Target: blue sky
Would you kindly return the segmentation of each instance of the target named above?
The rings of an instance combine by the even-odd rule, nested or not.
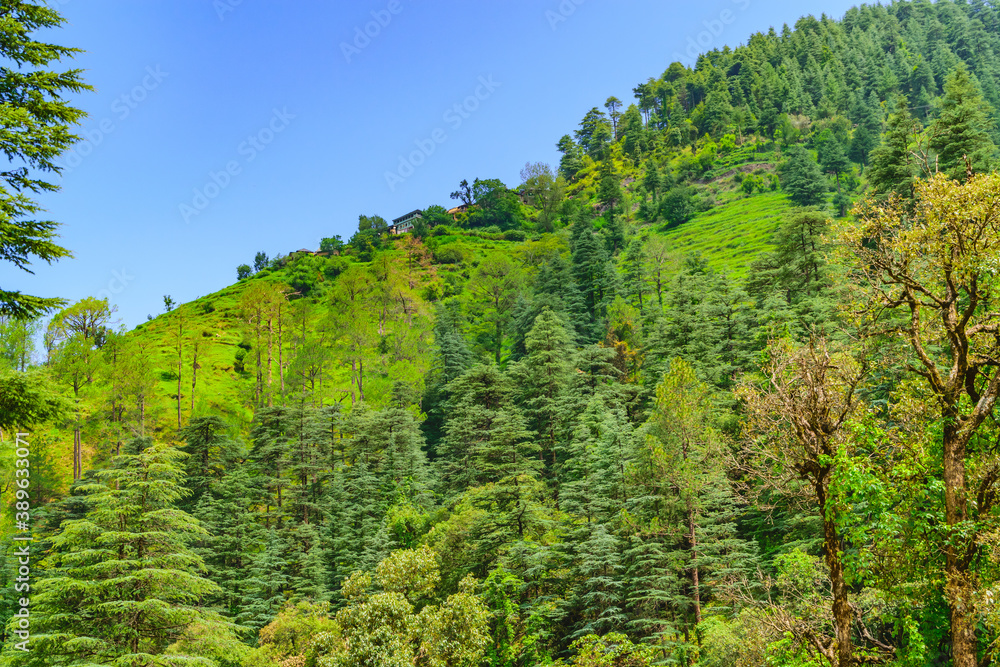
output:
[[[165,293],[182,304],[235,282],[236,268],[262,250],[271,255],[317,246],[323,236],[351,237],[361,213],[392,218],[431,204],[449,205],[449,194],[463,178],[499,178],[514,187],[526,161],[558,162],[555,141],[574,130],[587,110],[613,94],[628,104],[635,84],[660,75],[675,59],[690,65],[697,50],[744,43],[750,34],[822,12],[838,18],[854,3],[838,0],[815,4],[777,0],[707,0],[690,4],[635,0],[507,0],[500,2],[385,0],[50,0],[66,17],[67,25],[44,36],[53,42],[86,50],[75,61],[96,90],[73,99],[89,114],[80,127],[85,140],[63,159],[62,191],[41,198],[51,218],[61,223],[60,242],[75,255],[50,266],[36,263],[34,277],[0,265],[0,285],[34,294],[79,299],[91,295],[108,296],[129,328],[162,311]]]

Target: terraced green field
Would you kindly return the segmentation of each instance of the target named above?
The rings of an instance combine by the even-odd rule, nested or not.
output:
[[[759,256],[768,250],[769,241],[782,220],[792,208],[785,195],[779,192],[769,192],[746,197],[735,197],[718,205],[683,224],[659,232],[671,243],[673,249],[683,254],[699,252],[714,270],[727,272],[734,277],[743,278],[751,265]]]

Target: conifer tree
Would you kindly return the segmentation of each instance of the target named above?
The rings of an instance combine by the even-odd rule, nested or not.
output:
[[[897,112],[889,116],[886,130],[881,144],[872,151],[867,172],[870,185],[878,198],[884,199],[892,193],[908,199],[913,197],[914,180],[920,172],[915,154],[921,129],[919,121],[913,118],[905,104],[899,101]]]
[[[482,473],[475,468],[474,464],[478,449],[486,440],[497,412],[510,404],[512,388],[508,379],[493,365],[477,364],[447,386],[452,397],[445,429],[447,434],[441,444],[441,482],[443,491],[450,496],[458,495],[469,487],[484,481]]]
[[[608,294],[607,255],[592,232],[592,228],[589,222],[579,221],[574,226],[580,225],[581,229],[575,243],[572,256],[574,278],[583,298],[584,308],[588,320],[590,341],[602,337],[599,332],[603,327],[603,319],[605,315]]]
[[[625,602],[624,567],[622,563],[620,539],[605,524],[595,524],[588,539],[579,546],[579,563],[576,568],[580,584],[574,593],[581,618],[571,636],[573,639],[590,634],[603,634],[621,629],[626,621]]]
[[[779,170],[782,182],[782,188],[789,196],[792,202],[799,206],[808,207],[824,205],[826,198],[826,182],[819,167],[806,150],[800,146],[794,146],[788,151],[789,157]]]
[[[280,525],[285,515],[284,499],[284,490],[290,484],[286,476],[286,453],[289,448],[289,431],[292,425],[290,411],[287,407],[277,406],[260,408],[255,415],[254,422],[251,432],[252,447],[248,457],[257,467],[258,474],[269,494],[265,524],[272,525],[272,505],[274,509],[274,523]]]
[[[221,479],[227,470],[237,463],[241,448],[239,443],[228,437],[229,426],[217,415],[193,418],[190,423],[179,432],[178,437],[186,442],[183,449],[188,456],[186,486],[191,492],[182,505],[187,508],[192,508],[197,505],[200,499],[209,489],[212,483]]]
[[[838,194],[840,191],[840,174],[850,169],[850,164],[843,146],[837,138],[830,130],[826,129],[820,135],[817,141],[818,160],[823,171],[834,175],[836,180]]]
[[[510,371],[517,388],[518,401],[524,408],[529,428],[535,433],[550,474],[554,476],[557,465],[556,452],[558,445],[565,437],[567,429],[565,408],[571,381],[573,349],[570,336],[559,316],[546,308],[536,319],[533,327],[526,337],[527,356]]]
[[[447,389],[448,384],[465,372],[472,365],[473,357],[461,328],[462,324],[462,317],[458,300],[450,300],[438,308],[434,326],[434,362],[425,379],[425,390],[421,403],[423,409],[427,416],[421,425],[431,458],[436,457],[438,443],[444,434],[444,424],[447,405],[451,397]],[[517,336],[515,332],[515,353],[517,349]]]
[[[381,526],[386,508],[379,493],[379,482],[364,459],[358,457],[351,465],[338,467],[334,475],[327,501],[327,515],[329,519],[327,524],[328,538],[331,544],[329,570],[334,581],[340,581],[355,570],[371,567],[378,561],[375,538]]]
[[[710,514],[719,508],[707,506],[708,489],[720,493],[728,483],[720,469],[708,462],[719,459],[723,449],[720,435],[712,428],[708,388],[697,381],[692,366],[679,359],[673,359],[667,373],[657,388],[656,405],[645,428],[648,445],[652,450],[651,457],[671,492],[665,500],[678,504],[674,520],[680,519],[689,576],[690,608],[695,623],[701,623],[703,599],[703,556],[706,548],[713,549],[717,545],[705,545],[701,540],[701,529]]]
[[[55,243],[57,222],[34,219],[43,209],[29,196],[33,193],[57,191],[59,186],[50,182],[45,173],[59,174],[62,169],[57,157],[81,138],[70,131],[86,114],[68,103],[64,96],[92,90],[81,78],[82,69],[51,70],[61,59],[74,57],[80,50],[38,40],[34,33],[60,27],[66,21],[56,10],[45,4],[18,0],[4,4],[5,36],[0,51],[5,62],[9,63],[0,76],[5,94],[4,131],[0,146],[10,165],[0,176],[3,182],[0,209],[5,226],[0,242],[0,258],[29,273],[32,257],[48,263],[70,255],[69,251]],[[41,297],[0,289],[0,315],[9,315],[21,319],[33,319],[66,303],[63,299]]]
[[[964,181],[968,167],[975,173],[988,173],[996,164],[998,150],[991,133],[994,125],[992,110],[982,96],[974,79],[964,66],[960,66],[946,78],[938,115],[931,124],[929,145],[937,154],[937,168],[951,178]]]
[[[628,245],[623,260],[625,271],[625,284],[628,295],[635,299],[641,316],[643,312],[643,298],[646,290],[647,282],[646,270],[648,265],[643,239],[636,237]]]
[[[131,443],[136,453],[115,457],[112,468],[98,473],[100,481],[87,487],[92,507],[85,518],[64,523],[52,542],[49,575],[37,583],[37,591],[32,597],[32,651],[15,657],[17,664],[36,666],[83,664],[170,664],[162,652],[192,623],[202,618],[199,602],[220,589],[202,576],[204,561],[189,548],[192,541],[205,535],[205,530],[194,518],[174,506],[185,494],[180,450],[146,441]]]
[[[249,466],[236,464],[221,479],[212,481],[208,492],[204,493],[192,513],[202,524],[208,533],[194,545],[194,549],[205,561],[208,577],[222,589],[208,600],[226,616],[233,619],[246,620],[242,615],[251,602],[254,593],[252,569],[258,552],[264,548],[265,530],[258,521],[257,508],[265,503],[264,491],[250,474]],[[267,622],[263,619],[258,619],[257,628]]]
[[[560,468],[560,508],[583,520],[583,533],[574,535],[573,539],[578,542],[588,538],[594,524],[611,522],[628,504],[628,486],[627,471],[635,457],[636,443],[632,427],[623,409],[612,396],[594,394],[584,406],[571,437],[567,440],[565,462]]]
[[[249,575],[244,584],[246,591],[241,607],[236,616],[236,621],[242,626],[258,629],[268,624],[286,603],[286,592],[291,588],[288,573],[288,562],[284,553],[284,542],[276,528],[271,528],[266,531],[260,550],[254,554],[248,569]]]

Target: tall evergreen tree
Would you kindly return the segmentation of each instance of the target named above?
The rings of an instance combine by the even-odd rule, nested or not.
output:
[[[976,83],[966,67],[960,66],[946,78],[938,115],[931,124],[929,145],[937,154],[937,168],[953,179],[964,180],[968,168],[977,173],[986,173],[997,164],[997,147],[992,137],[993,121],[992,109],[982,96]]]
[[[825,203],[827,189],[825,180],[821,171],[806,149],[799,146],[793,146],[789,151],[789,157],[779,170],[783,189],[788,195],[792,202],[799,206],[809,207],[820,206]]]
[[[187,508],[193,508],[208,490],[213,482],[221,479],[227,470],[231,469],[238,461],[241,450],[240,444],[228,436],[229,426],[217,415],[193,418],[190,423],[179,432],[178,437],[186,442],[183,449],[188,456],[186,485],[191,492],[182,505]]]
[[[50,575],[36,583],[37,591],[32,597],[32,651],[15,656],[16,664],[39,666],[83,664],[166,665],[173,659],[162,656],[166,648],[191,624],[203,617],[199,601],[220,590],[217,585],[201,576],[205,563],[189,548],[192,541],[205,535],[205,529],[188,514],[176,508],[176,502],[186,495],[180,461],[184,453],[164,445],[152,444],[144,449],[136,442],[137,453],[115,457],[113,467],[98,474],[101,481],[87,487],[92,507],[85,518],[64,523],[52,542]]]
[[[870,164],[867,171],[869,182],[876,196],[884,199],[892,193],[907,199],[912,198],[914,181],[920,170],[914,153],[917,148],[918,136],[921,130],[920,122],[914,118],[904,104],[900,101],[898,111],[890,115],[882,142],[870,155]]]
[[[511,370],[511,376],[517,387],[517,395],[520,403],[524,408],[529,428],[536,433],[541,453],[549,467],[548,474],[554,476],[558,463],[556,459],[558,444],[565,439],[567,430],[567,418],[565,406],[572,376],[571,362],[574,352],[569,334],[560,318],[550,310],[544,310],[536,319],[533,327],[526,338],[527,356]]]
[[[6,114],[0,148],[12,165],[0,175],[4,183],[0,204],[5,227],[0,240],[0,258],[29,273],[32,257],[48,263],[70,255],[69,251],[55,243],[57,222],[34,219],[42,209],[29,193],[58,191],[59,186],[46,179],[42,172],[60,174],[62,169],[56,158],[81,138],[71,130],[87,114],[68,103],[65,96],[93,89],[82,80],[82,69],[50,71],[61,59],[74,57],[80,50],[38,40],[33,33],[61,27],[65,20],[56,10],[45,4],[18,0],[4,5],[5,38],[0,46],[0,55],[13,66],[5,68],[0,76],[5,94]],[[35,318],[64,304],[64,299],[33,296],[21,292],[0,289],[0,314],[25,319]]]

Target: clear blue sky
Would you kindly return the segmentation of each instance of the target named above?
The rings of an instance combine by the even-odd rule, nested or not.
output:
[[[61,191],[41,199],[51,218],[61,223],[60,242],[75,254],[51,266],[36,263],[34,277],[0,265],[0,285],[34,294],[72,299],[108,294],[129,328],[163,311],[163,294],[182,304],[235,282],[236,268],[262,250],[271,255],[318,246],[320,237],[353,234],[360,212],[393,218],[418,207],[450,203],[449,194],[463,178],[499,178],[513,187],[526,161],[558,162],[555,141],[574,130],[587,110],[613,95],[630,104],[633,85],[661,74],[674,59],[692,65],[696,42],[711,48],[744,43],[750,34],[824,12],[839,19],[852,3],[842,0],[813,4],[783,0],[711,0],[677,3],[648,0],[506,0],[499,2],[384,0],[52,0],[69,22],[45,38],[87,51],[75,60],[97,92],[81,95],[75,102],[90,114],[81,127],[86,140],[67,156]],[[386,172],[406,177],[387,183]]]

